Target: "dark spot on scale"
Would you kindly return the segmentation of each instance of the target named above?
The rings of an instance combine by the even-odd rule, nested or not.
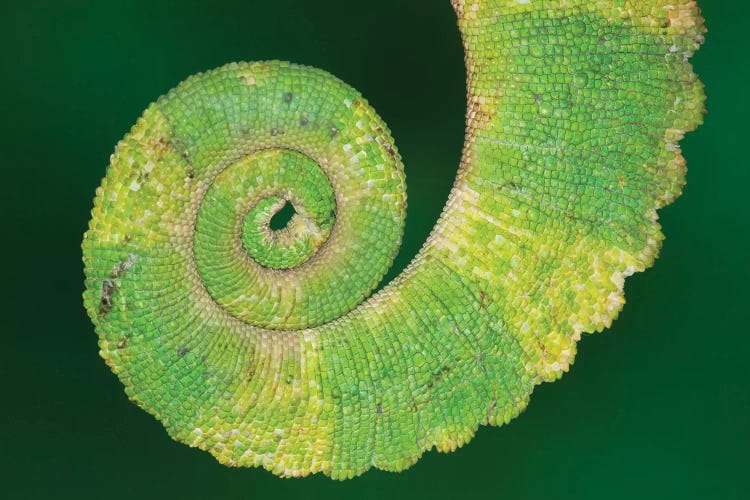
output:
[[[100,303],[99,314],[105,314],[111,311],[113,307],[113,301],[112,299],[116,286],[115,282],[111,279],[104,279],[102,282],[100,296]]]
[[[383,412],[383,410],[381,404],[377,404],[376,407],[376,413],[378,414],[382,414]]]
[[[385,143],[384,146],[387,152],[392,158],[396,159],[397,154],[395,150],[391,144],[389,143]]]
[[[283,95],[283,101],[288,104],[292,102],[293,98],[293,94],[292,92],[288,92]]]
[[[276,136],[281,135],[284,133],[283,129],[277,128],[272,128],[270,132],[271,136]]]
[[[309,120],[305,117],[301,117],[299,121],[299,125],[304,128],[305,126],[306,128],[309,124]]]
[[[535,93],[534,95],[534,99],[537,104],[541,103],[542,99],[541,100],[541,95],[539,93]]]
[[[123,242],[126,244],[130,242],[131,240],[131,236],[129,235],[125,235],[123,239]]]
[[[434,372],[431,378],[426,385],[428,388],[432,388],[435,384],[441,381],[445,375],[451,371],[451,367],[444,365],[441,369],[436,372]]]
[[[127,258],[121,260],[119,264],[113,267],[108,278],[103,279],[101,284],[99,313],[102,315],[106,314],[112,310],[114,306],[113,296],[117,286],[116,280],[127,271],[132,268],[136,260],[136,256],[133,254],[128,254]]]
[[[190,353],[190,348],[186,347],[181,347],[177,352],[177,356],[180,358],[184,357],[189,351]]]
[[[330,136],[331,138],[336,137],[339,133],[340,132],[338,128],[334,125],[332,125],[330,129]]]
[[[480,307],[482,307],[483,308],[485,304],[485,299],[486,295],[484,290],[480,290]]]
[[[119,341],[117,345],[117,349],[123,349],[126,347],[127,343],[127,339],[122,339],[124,340]]]
[[[597,38],[599,43],[603,43],[607,41],[606,37],[605,36],[601,36]]]
[[[189,169],[187,173],[187,177],[192,180],[193,179],[195,178],[195,172],[193,169]]]

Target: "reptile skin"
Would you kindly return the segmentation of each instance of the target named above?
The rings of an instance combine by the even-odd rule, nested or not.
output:
[[[128,398],[158,418],[175,440],[209,451],[224,465],[260,466],[286,477],[320,472],[344,480],[372,467],[398,472],[415,463],[425,450],[452,451],[470,440],[479,425],[502,425],[523,411],[536,384],[559,378],[572,364],[580,335],[607,328],[624,305],[623,278],[652,265],[663,239],[655,210],[678,198],[685,181],[685,164],[677,141],[703,121],[703,88],[687,60],[703,41],[704,24],[694,0],[453,0],[465,49],[467,76],[467,127],[462,161],[444,211],[418,255],[396,279],[367,299],[396,255],[403,231],[406,202],[403,167],[387,127],[357,91],[321,70],[282,62],[234,63],[193,76],[149,106],[116,149],[95,199],[91,221],[83,241],[86,287],[83,301],[97,331],[102,357],[123,382]],[[284,229],[270,229],[270,219],[289,201],[296,212]]]

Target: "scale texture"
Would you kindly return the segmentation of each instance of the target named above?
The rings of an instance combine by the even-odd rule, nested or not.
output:
[[[395,471],[408,468],[427,450],[451,451],[469,441],[480,424],[503,425],[523,411],[536,384],[557,379],[572,364],[580,334],[607,328],[623,306],[623,278],[652,265],[663,238],[655,211],[680,196],[686,167],[677,142],[703,120],[703,89],[687,60],[703,41],[704,24],[694,0],[453,0],[465,48],[467,73],[467,126],[462,162],[444,211],[418,256],[395,280],[368,298],[392,262],[403,232],[406,201],[403,167],[387,127],[356,91],[323,71],[283,62],[235,63],[191,77],[150,106],[117,147],[96,198],[83,249],[86,279],[85,306],[98,332],[102,357],[122,381],[131,400],[158,418],[175,440],[207,450],[225,465],[261,466],[285,477],[319,472],[344,480],[373,467]],[[270,220],[288,202],[296,211],[284,229],[271,229]]]

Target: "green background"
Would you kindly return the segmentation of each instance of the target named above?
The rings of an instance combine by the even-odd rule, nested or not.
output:
[[[83,281],[80,244],[98,184],[115,145],[150,102],[190,74],[235,60],[286,59],[327,69],[362,92],[389,124],[406,164],[409,202],[406,236],[391,277],[413,257],[437,218],[452,182],[463,142],[464,70],[459,35],[448,1],[314,1],[142,2],[69,1],[20,3],[0,11],[2,51],[0,198],[2,218],[0,306],[2,310],[0,380],[0,498],[395,498],[414,495],[435,498],[749,498],[750,392],[747,375],[750,358],[750,331],[745,320],[749,280],[747,123],[750,119],[749,95],[750,9],[744,1],[702,0],[709,31],[706,44],[693,61],[709,93],[707,123],[682,143],[689,165],[688,186],[678,202],[660,212],[667,240],[655,267],[626,281],[628,304],[609,332],[583,338],[574,367],[560,382],[538,386],[527,412],[505,427],[480,429],[472,442],[453,454],[428,453],[413,467],[400,475],[374,470],[343,484],[318,475],[302,480],[282,480],[261,469],[225,469],[206,453],[173,442],[155,419],[128,401],[118,380],[98,357],[95,334],[81,304]]]

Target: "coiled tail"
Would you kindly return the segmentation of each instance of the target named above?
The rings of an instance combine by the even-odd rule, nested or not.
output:
[[[662,240],[655,210],[677,198],[684,183],[685,164],[676,141],[702,121],[703,91],[687,59],[701,44],[704,26],[694,1],[463,1],[455,1],[467,63],[467,132],[462,162],[443,214],[415,259],[395,280],[368,298],[393,260],[403,233],[406,200],[403,167],[388,129],[358,92],[325,72],[284,62],[235,63],[191,77],[150,106],[116,149],[97,196],[83,246],[86,280],[84,303],[99,336],[102,356],[124,384],[129,398],[160,419],[173,439],[210,451],[222,464],[264,467],[279,475],[298,476],[320,471],[335,478],[351,478],[372,466],[397,471],[412,465],[428,448],[450,451],[470,440],[479,424],[501,425],[522,412],[536,383],[557,379],[572,363],[579,334],[608,327],[623,305],[623,277],[651,266]],[[284,228],[272,229],[271,220],[288,203],[295,212]]]

